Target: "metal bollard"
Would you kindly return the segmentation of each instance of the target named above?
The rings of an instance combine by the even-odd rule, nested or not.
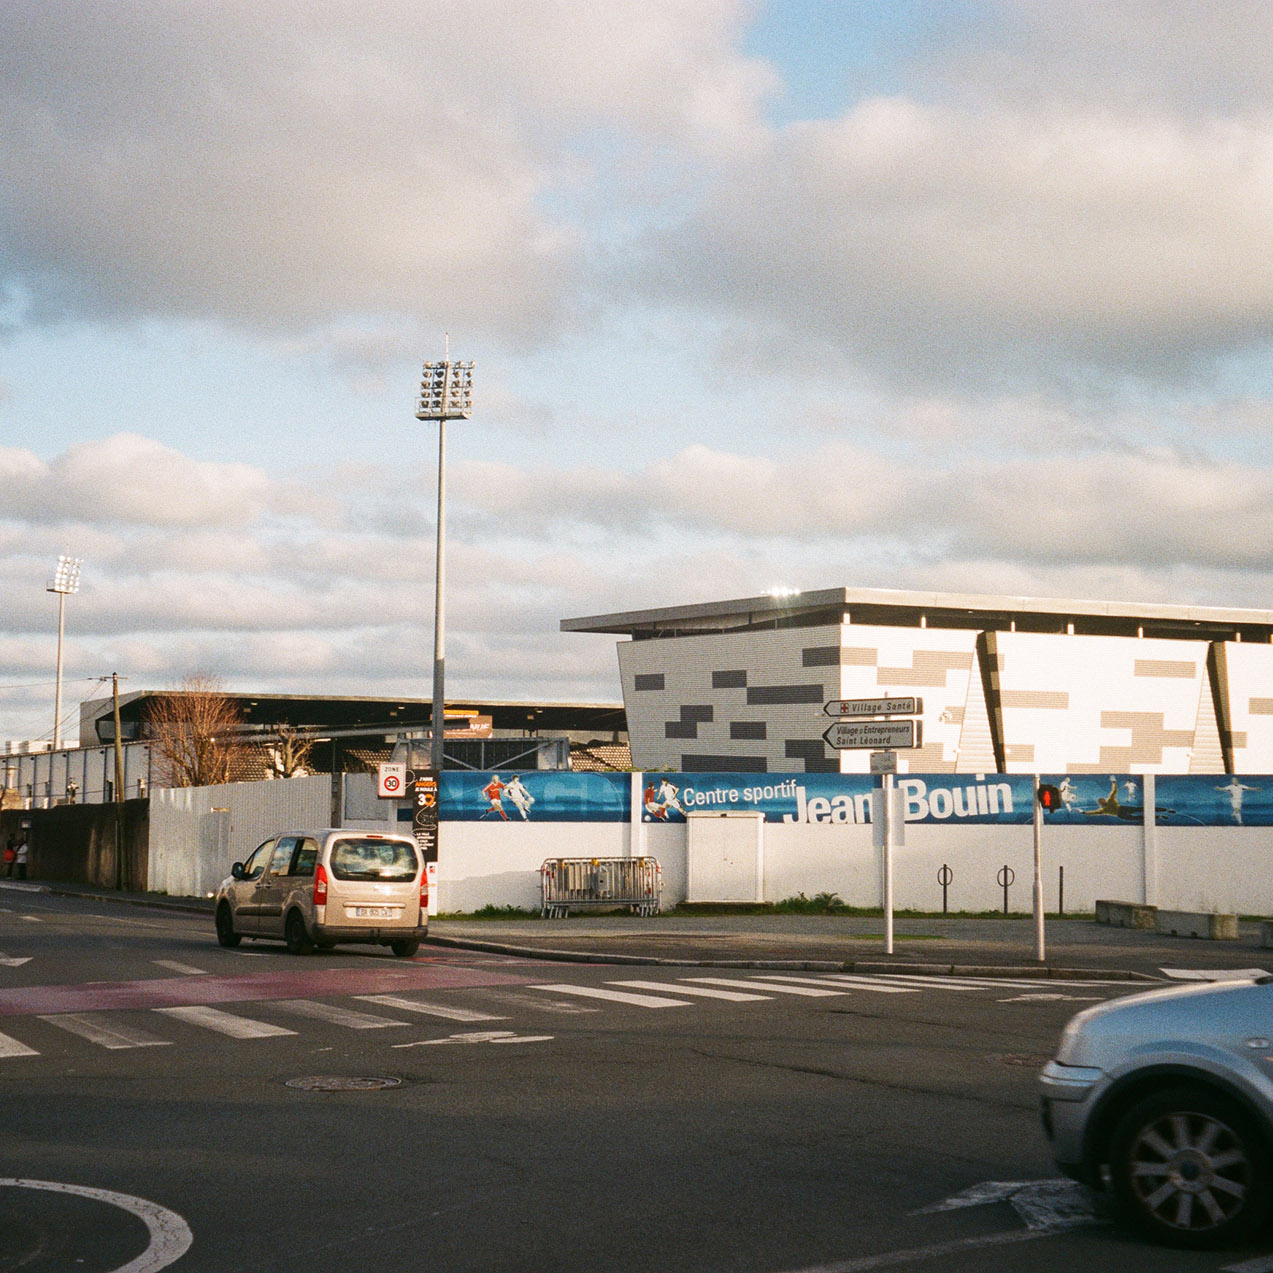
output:
[[[1009,912],[1008,889],[1015,879],[1015,873],[1006,863],[997,874],[997,880],[1003,889],[1003,912],[1006,917]]]
[[[1058,916],[1064,916],[1064,868],[1062,864],[1059,869]]]
[[[947,901],[947,890],[949,885],[953,879],[953,872],[949,866],[945,864],[939,869],[937,876],[938,881],[941,886],[943,898],[942,909],[944,917],[948,912]]]

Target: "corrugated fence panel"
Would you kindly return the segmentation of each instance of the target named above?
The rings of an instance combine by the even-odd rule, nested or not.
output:
[[[183,896],[200,896],[214,892],[234,861],[244,859],[261,839],[276,831],[327,826],[330,820],[331,779],[327,774],[289,780],[152,791],[151,804],[150,843],[150,890]]]

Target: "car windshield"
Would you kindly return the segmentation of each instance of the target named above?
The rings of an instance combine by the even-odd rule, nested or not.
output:
[[[333,875],[339,880],[364,880],[407,881],[413,879],[418,868],[414,846],[402,841],[370,838],[352,838],[339,840],[332,848],[330,861]]]

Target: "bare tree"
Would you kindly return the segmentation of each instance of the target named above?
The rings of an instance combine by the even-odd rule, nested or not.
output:
[[[284,721],[276,725],[272,730],[266,747],[265,764],[268,775],[273,778],[286,779],[307,774],[309,762],[315,744],[313,737],[305,734]]]
[[[243,717],[238,705],[224,693],[220,680],[198,672],[185,678],[177,689],[154,698],[147,707],[146,734],[168,784],[175,787],[207,786],[228,782],[245,752],[242,736]]]

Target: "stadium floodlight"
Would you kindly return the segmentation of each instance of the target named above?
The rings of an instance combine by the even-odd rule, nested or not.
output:
[[[65,596],[72,595],[78,591],[82,559],[64,555],[59,555],[54,577],[46,587],[46,591],[57,594],[59,599],[58,616],[58,631],[53,748],[57,751],[61,746],[61,717]]]
[[[453,362],[449,359],[449,337],[446,360],[424,363],[416,419],[437,422],[439,427],[437,494],[437,538],[435,584],[433,688],[431,706],[431,768],[440,773],[443,766],[443,750],[445,727],[445,429],[447,419],[470,419],[472,412],[473,361]]]

